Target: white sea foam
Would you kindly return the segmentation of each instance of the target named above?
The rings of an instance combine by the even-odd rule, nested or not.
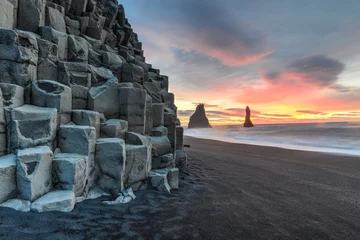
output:
[[[360,156],[360,123],[304,123],[300,124],[270,124],[258,125],[254,128],[244,128],[240,126],[229,126],[215,127],[211,129],[186,129],[184,135],[200,138],[218,140],[226,142],[250,144],[255,145],[277,147],[289,149],[309,151],[322,152],[336,154],[356,156]]]

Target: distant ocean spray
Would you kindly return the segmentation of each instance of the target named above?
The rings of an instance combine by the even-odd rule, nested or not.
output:
[[[237,126],[220,126],[210,129],[186,129],[184,135],[200,138],[218,140],[226,142],[250,144],[253,145],[270,146],[290,149],[310,151],[347,155],[360,156],[360,123],[348,122],[342,122],[340,123],[308,123],[286,124],[260,124],[253,128],[243,128],[241,125]]]

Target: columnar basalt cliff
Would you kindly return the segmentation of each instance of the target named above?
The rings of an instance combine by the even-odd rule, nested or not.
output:
[[[116,202],[126,202],[134,198],[133,192],[150,188],[169,192],[178,186],[179,167],[186,166],[187,158],[183,148],[183,128],[177,124],[177,109],[174,103],[174,95],[168,92],[169,80],[167,76],[161,75],[159,70],[146,63],[142,44],[126,18],[123,6],[111,0],[0,0],[0,205],[23,211],[71,211],[77,202],[104,194],[120,195]]]
[[[251,111],[249,107],[247,106],[245,111],[246,113],[245,121],[243,125],[245,127],[254,127],[254,126],[250,118],[251,116]]]
[[[188,128],[212,128],[212,127],[209,122],[205,112],[205,109],[204,104],[198,104],[195,111],[191,116],[189,121]]]

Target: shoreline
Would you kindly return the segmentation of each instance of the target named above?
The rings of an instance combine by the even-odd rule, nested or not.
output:
[[[0,208],[0,238],[5,240],[20,239],[56,239],[166,239],[248,239],[252,240],[293,239],[356,239],[360,234],[360,165],[357,157],[341,157],[320,153],[224,142],[188,137],[184,137],[184,144],[188,144],[192,147],[185,149],[189,157],[188,167],[180,172],[179,188],[170,194],[149,190],[135,192],[136,199],[127,204],[108,205],[101,202],[114,200],[114,196],[106,196],[99,199],[87,200],[76,205],[71,213],[49,212],[40,214],[18,212],[11,209]]]
[[[309,152],[316,153],[320,153],[329,155],[340,156],[360,158],[360,152],[357,154],[346,153],[340,152],[335,152],[323,150],[324,151],[318,150],[318,151],[310,149],[308,150],[306,149],[296,148],[295,145],[293,149],[290,145],[290,147],[278,146],[275,145],[277,144],[271,145],[251,143],[246,143],[238,141],[227,140],[222,138],[216,138],[216,137],[211,139],[209,138],[198,136],[192,136],[186,135],[186,130],[184,133],[184,137],[205,140],[216,141],[225,143],[236,144],[253,146],[264,147],[275,148],[287,150],[298,151]]]

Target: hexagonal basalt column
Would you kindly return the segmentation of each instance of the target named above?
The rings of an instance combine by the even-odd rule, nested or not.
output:
[[[145,133],[145,123],[146,117],[145,113],[146,101],[146,91],[142,89],[137,88],[119,87],[120,110],[120,119],[128,121],[128,127],[129,131],[131,131],[143,134]]]
[[[18,190],[20,198],[31,201],[33,201],[42,196],[46,193],[49,192],[52,187],[52,161],[53,153],[50,148],[45,146],[40,146],[42,147],[31,148],[23,150],[19,150],[17,154],[17,182]]]

